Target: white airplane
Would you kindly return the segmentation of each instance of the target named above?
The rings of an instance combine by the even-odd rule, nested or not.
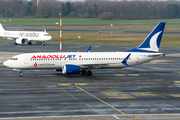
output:
[[[32,41],[36,41],[38,44],[42,44],[43,47],[45,45],[45,41],[48,41],[52,39],[52,37],[44,30],[43,32],[27,31],[8,31],[4,30],[4,29],[1,24],[0,22],[0,37],[5,38],[11,40],[15,40],[15,45],[21,44],[20,45],[25,43],[27,41],[29,46],[30,45],[32,44]]]
[[[4,65],[15,70],[20,72],[19,76],[22,76],[22,70],[41,69],[51,69],[62,70],[63,75],[64,74],[86,74],[89,76],[93,75],[92,74],[91,69],[121,68],[133,66],[148,62],[155,59],[165,56],[165,54],[163,53],[158,53],[162,36],[164,31],[165,23],[161,21],[147,37],[141,45],[131,50],[128,50],[124,52],[79,52],[75,53],[69,52],[65,52],[59,53],[61,52],[45,53],[29,53],[17,55],[4,62],[3,65]]]

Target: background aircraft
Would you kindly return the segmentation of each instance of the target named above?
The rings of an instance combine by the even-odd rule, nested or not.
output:
[[[48,41],[52,39],[52,37],[44,30],[43,32],[27,31],[8,31],[4,30],[4,29],[0,23],[0,37],[12,40],[15,40],[15,45],[21,44],[19,45],[26,43],[24,42],[28,42],[28,45],[31,45],[32,43],[32,41],[36,41],[38,44],[42,44],[43,47],[45,45],[45,41]]]
[[[4,65],[13,69],[13,70],[20,71],[20,76],[22,76],[22,70],[39,69],[61,69],[63,74],[79,74],[79,73],[83,74],[92,75],[91,69],[121,68],[133,66],[148,62],[150,61],[164,56],[166,54],[160,53],[158,53],[161,41],[162,36],[164,31],[165,24],[166,23],[162,22],[155,27],[143,42],[141,45],[134,49],[123,52],[88,52],[89,50],[86,52],[79,52],[75,53],[69,52],[65,52],[59,53],[61,52],[43,53],[29,53],[18,55],[17,55],[6,61],[2,64]]]

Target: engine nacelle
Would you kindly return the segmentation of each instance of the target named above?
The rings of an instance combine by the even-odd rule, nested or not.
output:
[[[62,69],[62,73],[65,74],[79,74],[80,72],[80,66],[67,64],[63,66]]]
[[[25,43],[25,39],[19,38],[17,40],[16,38],[16,43],[19,44],[24,44]]]

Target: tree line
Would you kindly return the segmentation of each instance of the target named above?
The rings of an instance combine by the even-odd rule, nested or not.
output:
[[[40,1],[38,5],[37,4],[36,0],[29,1],[23,0],[11,0],[7,1],[0,1],[0,17],[2,18],[4,17],[9,18],[7,17],[16,18],[58,18],[59,16],[59,12],[62,11],[62,13],[63,17],[76,18],[97,18],[101,15],[103,14],[108,18],[105,13],[107,13],[111,15],[111,17],[121,19],[159,19],[180,18],[180,2],[176,1],[112,1],[108,1],[90,0],[82,2],[61,2],[54,0],[44,1]]]

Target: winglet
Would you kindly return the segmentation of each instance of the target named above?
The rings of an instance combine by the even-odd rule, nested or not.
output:
[[[87,52],[91,52],[91,45],[88,50],[87,51]]]
[[[129,67],[131,66],[127,64],[127,60],[128,60],[131,54],[131,52],[121,63]]]

